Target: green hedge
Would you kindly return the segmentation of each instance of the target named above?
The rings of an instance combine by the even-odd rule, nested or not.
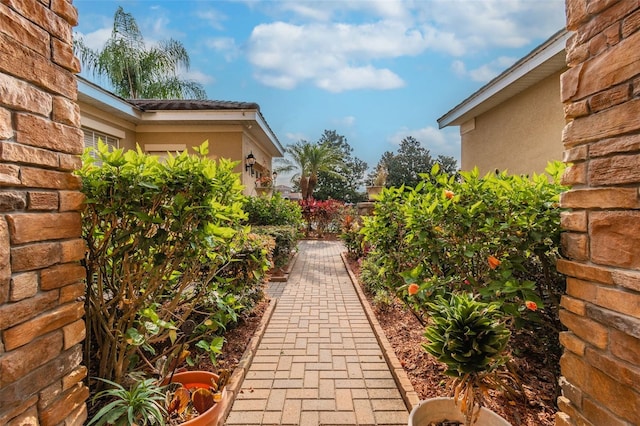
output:
[[[298,203],[282,198],[281,194],[277,192],[271,197],[250,197],[246,199],[243,208],[247,214],[247,223],[251,225],[268,226],[266,225],[281,226],[292,226],[298,228],[302,227],[302,212]]]
[[[276,268],[281,268],[287,265],[295,250],[301,235],[297,227],[291,226],[252,226],[252,231],[258,234],[269,236],[274,240],[275,246],[272,253],[273,265]]]
[[[564,281],[554,266],[559,255],[560,221],[559,194],[566,189],[558,183],[564,166],[559,163],[549,165],[547,175],[535,175],[531,178],[503,173],[480,176],[477,170],[453,176],[440,173],[437,167],[414,189],[401,187],[386,189],[376,204],[373,216],[364,218],[363,234],[370,250],[367,256],[368,267],[376,270],[376,279],[390,291],[400,296],[418,312],[426,313],[425,306],[437,296],[460,291],[469,291],[481,295],[485,300],[498,302],[503,310],[520,326],[542,321],[555,321],[560,297],[564,291]],[[413,285],[413,294],[408,293],[408,285]]]
[[[78,173],[82,180],[86,203],[83,213],[83,233],[88,249],[87,265],[88,279],[86,304],[87,320],[86,359],[92,375],[121,383],[127,373],[147,369],[165,357],[172,358],[181,344],[195,339],[212,341],[212,337],[259,296],[261,278],[270,263],[263,243],[251,244],[251,239],[242,223],[246,216],[242,209],[245,199],[238,176],[233,170],[235,163],[223,160],[215,162],[206,157],[206,143],[198,149],[201,155],[170,156],[163,162],[140,151],[110,151],[101,142],[96,153],[102,165],[97,167],[87,150],[83,158],[84,166]],[[183,334],[183,325],[194,317],[197,321],[196,335]]]

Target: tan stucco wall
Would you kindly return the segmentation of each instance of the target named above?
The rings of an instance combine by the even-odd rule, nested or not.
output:
[[[255,170],[270,174],[272,170],[272,156],[247,130],[244,126],[236,124],[204,124],[200,123],[186,124],[171,124],[167,123],[145,124],[138,124],[122,119],[88,104],[80,102],[82,126],[115,137],[119,139],[119,147],[126,150],[135,149],[137,143],[143,150],[152,151],[151,145],[163,145],[158,151],[165,151],[171,146],[191,148],[202,144],[205,140],[209,141],[209,157],[216,159],[221,158],[230,159],[239,163],[234,169],[240,176],[241,182],[245,187],[245,195],[255,195],[254,183],[256,175],[252,176],[250,172],[245,170],[244,162],[248,154],[252,152],[256,160]]]
[[[129,149],[134,148],[136,139],[135,125],[132,123],[109,114],[83,102],[78,102],[81,112],[81,127],[90,129],[119,139],[119,147],[125,147]]]
[[[166,129],[155,131],[148,131],[143,128],[147,126],[141,126],[143,131],[139,131],[136,136],[137,143],[146,151],[152,151],[151,147],[158,144],[165,145],[185,144],[187,148],[191,148],[201,145],[205,140],[209,140],[209,154],[211,158],[218,159],[223,158],[241,162],[234,169],[241,177],[242,184],[245,185],[245,193],[252,187],[253,181],[247,171],[245,174],[244,162],[239,160],[246,157],[243,153],[243,136],[240,127],[237,131],[219,132],[212,129],[200,131],[193,131],[195,126],[191,126],[188,132],[183,129],[174,129],[177,131],[166,131],[172,130],[177,126],[170,126]]]
[[[505,169],[514,174],[527,174],[543,172],[548,162],[562,159],[563,146],[561,141],[562,131],[565,124],[563,107],[560,98],[560,72],[558,72],[489,111],[475,118],[475,123],[470,121],[461,126],[461,144],[462,170],[470,170],[477,166],[482,174]]]
[[[212,158],[220,158],[233,159],[237,161],[242,157],[242,134],[239,132],[224,132],[202,131],[178,132],[156,131],[143,132],[139,131],[136,136],[138,145],[150,152],[149,146],[156,144],[184,144],[191,148],[201,145],[205,140],[209,140],[209,153]]]

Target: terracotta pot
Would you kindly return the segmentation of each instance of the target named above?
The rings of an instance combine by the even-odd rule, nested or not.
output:
[[[420,404],[414,407],[409,416],[408,426],[415,426],[428,425],[432,422],[441,422],[445,420],[464,422],[465,418],[459,407],[455,405],[453,398],[432,398],[420,402]],[[512,426],[509,422],[494,412],[488,409],[483,407],[477,421],[473,426]]]
[[[385,186],[369,186],[365,188],[367,189],[368,199],[371,201],[378,199],[382,190]]]
[[[174,373],[171,383],[180,383],[188,389],[203,388],[209,389],[213,380],[217,383],[219,376],[213,373],[205,371],[184,371],[186,372]],[[223,405],[219,402],[208,410],[193,419],[183,423],[180,425],[187,426],[210,426],[217,425],[223,413]],[[222,400],[226,400],[226,387],[222,392]]]

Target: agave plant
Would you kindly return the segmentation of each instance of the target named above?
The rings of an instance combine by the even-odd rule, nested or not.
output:
[[[506,390],[510,393],[516,393],[517,381],[514,375],[504,368],[508,358],[504,353],[511,333],[504,324],[503,314],[497,304],[478,301],[469,293],[452,294],[448,300],[441,296],[437,297],[435,302],[428,304],[431,323],[425,330],[425,336],[429,342],[423,345],[425,350],[447,366],[446,374],[453,377],[451,386],[456,404],[460,403],[461,410],[465,416],[467,426],[476,421],[488,389]]]

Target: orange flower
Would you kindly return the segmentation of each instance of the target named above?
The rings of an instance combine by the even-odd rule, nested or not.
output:
[[[419,286],[416,284],[414,283],[409,285],[408,290],[409,295],[412,295],[410,296],[417,294],[419,290]]]
[[[533,301],[526,300],[525,303],[526,308],[532,311],[536,311],[538,308],[537,304]]]
[[[494,256],[489,256],[488,259],[489,267],[493,270],[497,268],[501,263],[501,261],[497,258]]]
[[[451,199],[455,196],[454,192],[449,190],[445,190],[444,193],[444,195],[447,197],[445,198]]]

